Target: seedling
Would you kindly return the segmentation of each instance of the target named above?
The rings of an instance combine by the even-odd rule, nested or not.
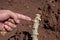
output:
[[[33,32],[32,36],[33,40],[38,40],[38,33],[39,21],[41,21],[41,20],[40,16],[41,18],[40,14],[36,14],[36,16],[34,20],[33,21],[34,23],[32,32]]]

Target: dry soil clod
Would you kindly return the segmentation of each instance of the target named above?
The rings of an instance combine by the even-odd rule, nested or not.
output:
[[[8,33],[4,31],[3,31],[1,32],[0,33],[3,37],[4,36]]]

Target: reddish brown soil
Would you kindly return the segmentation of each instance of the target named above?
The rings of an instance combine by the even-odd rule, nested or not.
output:
[[[0,9],[6,9],[10,10],[14,12],[20,13],[31,17],[33,20],[35,16],[35,14],[39,13],[40,15],[41,13],[41,19],[42,19],[40,23],[39,30],[39,35],[38,36],[39,40],[60,40],[60,0],[52,0],[54,1],[50,0],[0,0]],[[29,22],[24,20],[21,20],[21,24],[18,24],[17,28],[15,29],[11,32],[10,32],[5,36],[0,35],[0,40],[32,40],[32,36],[31,38],[32,32],[32,28],[33,22]]]

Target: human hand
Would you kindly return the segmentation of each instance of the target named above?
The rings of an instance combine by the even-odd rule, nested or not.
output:
[[[23,20],[31,21],[31,18],[27,16],[21,14],[15,13],[9,10],[0,10],[0,31],[7,31],[5,30],[10,31],[14,30],[11,28],[15,28],[18,23],[20,23],[20,19],[25,19]]]

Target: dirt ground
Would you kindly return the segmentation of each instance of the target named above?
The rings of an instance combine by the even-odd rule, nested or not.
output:
[[[35,16],[36,13],[37,15],[37,13],[41,15],[41,19],[43,20],[40,21],[39,30],[38,28],[39,32],[38,39],[41,40],[60,40],[60,0],[0,0],[0,9],[4,10],[8,10],[7,9],[12,11],[15,12],[26,15],[32,18],[33,20]],[[21,20],[21,23],[17,25],[17,28],[13,30],[13,31],[8,33],[4,36],[0,35],[0,40],[32,40],[32,28],[33,22],[29,22],[24,20]]]

